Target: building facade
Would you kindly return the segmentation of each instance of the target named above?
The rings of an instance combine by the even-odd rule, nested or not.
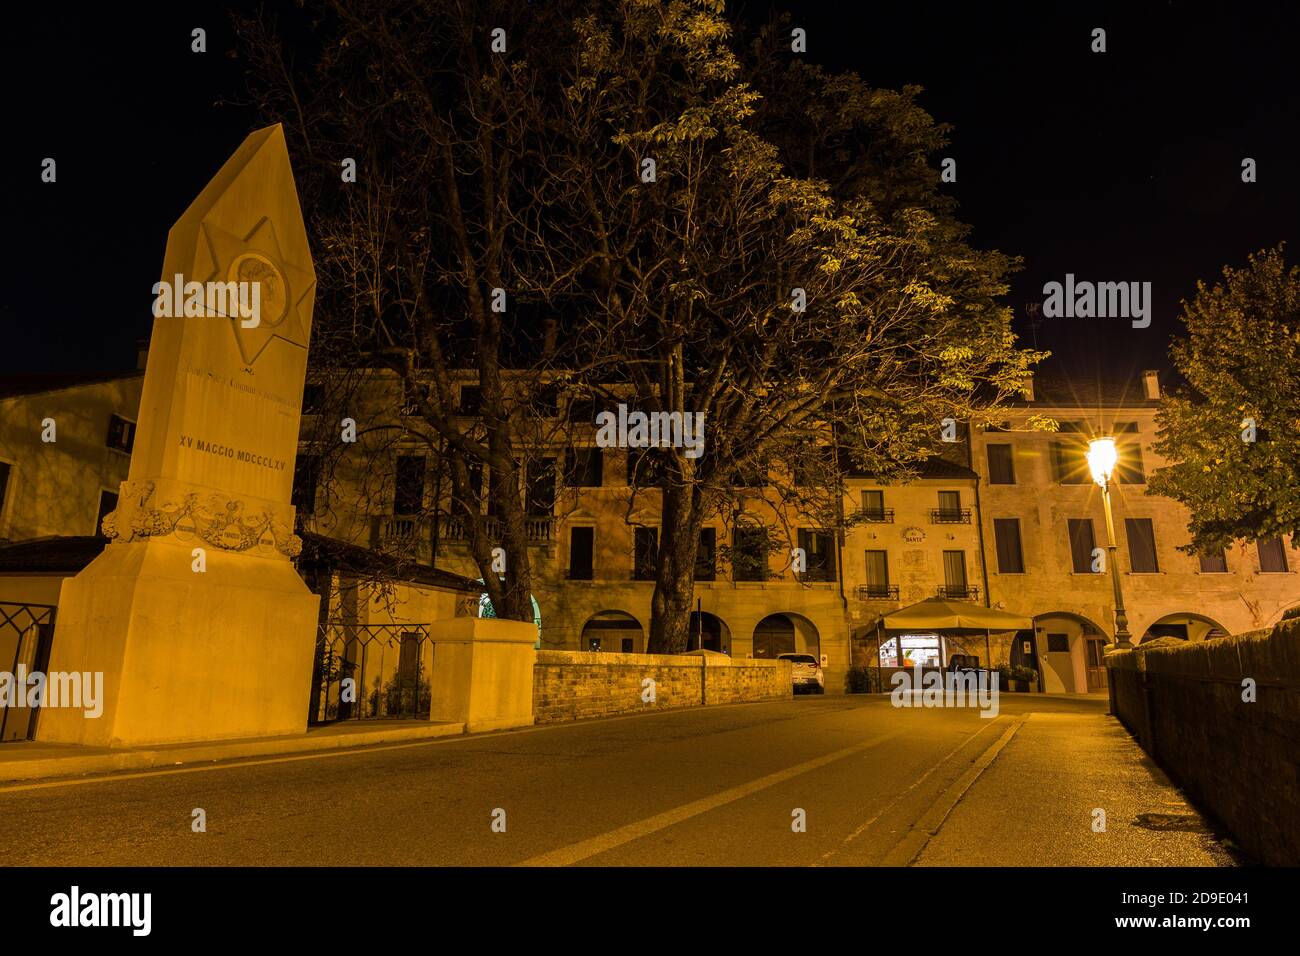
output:
[[[825,529],[783,506],[778,495],[756,488],[741,512],[704,523],[690,644],[754,658],[805,652],[823,659],[828,689],[841,690],[849,667],[943,662],[958,651],[1000,663],[1024,663],[1037,669],[1048,692],[1082,693],[1104,689],[1101,649],[1113,639],[1114,613],[1100,491],[1088,474],[1083,456],[1090,438],[1114,434],[1120,449],[1119,474],[1112,485],[1118,556],[1131,633],[1135,642],[1164,635],[1193,640],[1270,626],[1300,603],[1300,558],[1287,541],[1245,542],[1221,556],[1191,556],[1176,549],[1187,543],[1187,512],[1178,502],[1146,494],[1146,476],[1163,463],[1152,447],[1160,388],[1154,372],[1139,384],[1086,390],[1045,382],[1011,408],[1003,424],[962,434],[907,483],[882,483],[860,475],[846,478],[843,526]],[[629,450],[594,447],[591,429],[576,428],[541,461],[549,491],[537,494],[530,463],[528,522],[534,594],[542,648],[635,653],[645,651],[660,527],[658,491],[631,487]],[[300,512],[313,511],[315,529],[380,548],[398,547],[460,575],[478,577],[462,523],[451,515],[436,463],[418,445],[391,447],[386,492],[366,495],[369,514],[349,513],[348,479],[332,488],[333,503],[326,507],[321,489],[299,492]],[[887,612],[933,597],[971,601],[1034,618],[1033,631],[960,643],[937,635],[881,635],[876,625]],[[800,574],[782,547],[738,561],[762,529],[807,554],[808,568]],[[472,417],[476,388],[465,382],[460,406]],[[1055,419],[1058,431],[1031,430],[1030,417]],[[366,479],[373,484],[374,452]]]
[[[786,507],[774,491],[756,486],[741,507],[704,524],[690,644],[745,658],[807,652],[823,660],[828,691],[842,690],[849,667],[944,663],[955,652],[1037,667],[1047,692],[1088,692],[1104,687],[1101,650],[1113,637],[1114,613],[1100,490],[1090,479],[1082,456],[1090,437],[1115,435],[1121,456],[1112,496],[1123,594],[1134,641],[1167,635],[1190,640],[1269,627],[1300,604],[1300,556],[1289,541],[1240,542],[1223,555],[1186,555],[1188,513],[1178,502],[1146,494],[1146,477],[1163,463],[1152,447],[1160,388],[1153,373],[1131,386],[1099,388],[1041,382],[998,426],[964,431],[908,483],[846,477],[842,524],[828,529]],[[645,651],[661,525],[657,490],[630,487],[628,449],[595,447],[594,428],[568,429],[528,481],[530,557],[541,648],[636,653]],[[140,386],[139,374],[39,385],[13,380],[0,396],[0,536],[11,542],[96,534],[126,474]],[[452,512],[437,455],[398,428],[376,429],[397,436],[323,477],[308,434],[323,425],[308,387],[294,499],[301,531],[441,569],[452,583],[480,578],[467,546],[464,524]],[[1033,631],[964,643],[932,634],[885,634],[877,627],[883,614],[932,597],[975,602],[1033,618]],[[366,607],[375,620],[410,619],[410,611],[381,609],[354,575],[333,574],[327,608]],[[379,372],[365,402],[352,413],[363,429],[383,422],[396,381]],[[465,418],[475,415],[473,384],[459,385]],[[13,590],[23,571],[11,560],[0,584]],[[1056,420],[1056,432],[1029,428],[1034,416]],[[56,421],[57,441],[40,440],[46,418]],[[556,416],[583,417],[573,406],[556,407]],[[780,538],[782,547],[764,551],[763,536]],[[808,567],[795,567],[793,550],[800,549]],[[17,589],[29,596],[35,577]],[[493,613],[481,597],[477,613]]]

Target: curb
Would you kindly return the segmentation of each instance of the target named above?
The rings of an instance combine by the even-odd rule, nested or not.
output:
[[[301,736],[177,745],[161,749],[129,749],[118,752],[87,754],[73,754],[30,759],[0,760],[0,783],[25,781],[132,770],[143,770],[197,763],[214,762],[243,758],[348,749],[379,744],[464,735],[465,724],[437,722],[425,727],[406,727],[322,736],[306,734]]]

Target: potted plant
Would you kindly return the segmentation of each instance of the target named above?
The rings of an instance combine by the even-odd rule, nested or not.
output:
[[[1015,692],[1029,692],[1037,679],[1037,672],[1032,668],[1022,665],[1016,665],[1009,668],[1009,689]]]

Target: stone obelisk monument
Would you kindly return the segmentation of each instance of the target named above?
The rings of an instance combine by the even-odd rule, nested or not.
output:
[[[290,502],[316,279],[283,132],[278,124],[250,134],[169,232],[131,465],[116,511],[104,520],[111,542],[94,562],[63,585],[49,670],[104,672],[103,716],[87,719],[79,709],[46,709],[40,716],[38,739],[106,746],[122,746],[303,732],[305,728],[319,599],[309,591],[289,560],[299,549]],[[238,297],[207,296],[202,310],[182,303],[207,288],[226,283],[257,283],[256,311],[232,308]]]

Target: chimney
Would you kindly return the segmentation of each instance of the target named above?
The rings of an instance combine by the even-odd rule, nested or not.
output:
[[[1147,370],[1143,372],[1143,382],[1145,397],[1148,400],[1159,400],[1161,396],[1159,381],[1159,374],[1157,370]]]
[[[1034,395],[1033,374],[1031,370],[1025,382],[1022,392],[1023,397],[1026,402],[1034,402]]]
[[[137,369],[143,371],[146,367],[150,341],[148,338],[137,340],[136,344],[137,354]]]

